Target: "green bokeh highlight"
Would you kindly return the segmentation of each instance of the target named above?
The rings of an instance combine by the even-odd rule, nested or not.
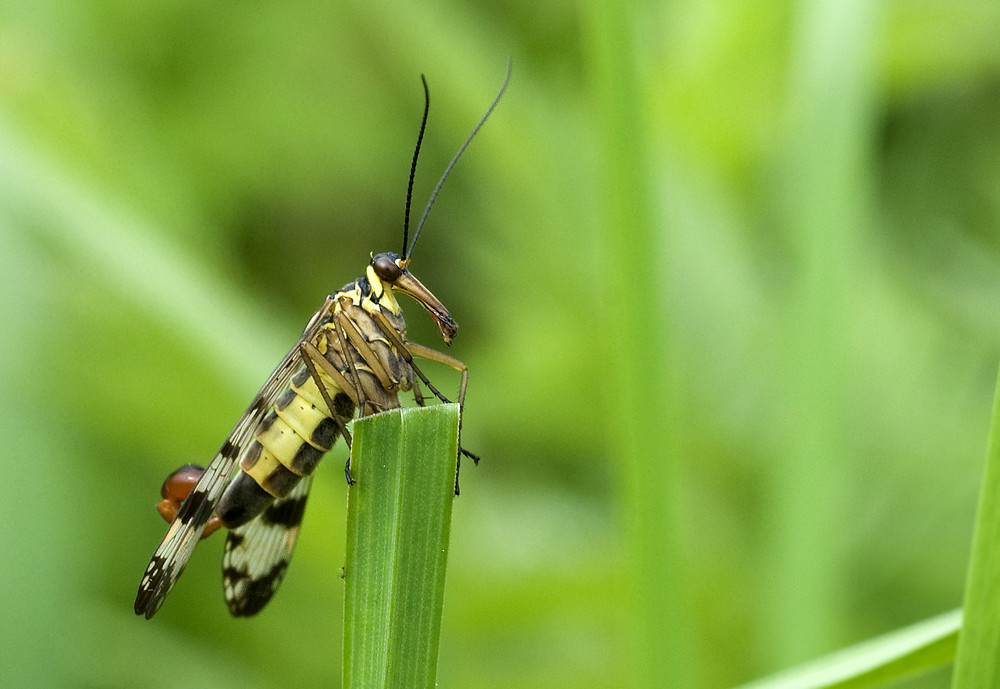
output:
[[[961,604],[1000,349],[1000,4],[981,1],[864,4],[817,2],[622,3],[612,27],[626,32],[635,82],[615,109],[635,114],[620,137],[641,143],[642,167],[613,165],[606,113],[610,65],[595,40],[595,7],[571,3],[281,3],[245,5],[0,2],[0,374],[7,477],[0,586],[7,603],[0,662],[12,687],[170,687],[194,677],[214,686],[326,686],[340,652],[345,516],[342,447],[320,467],[292,566],[272,605],[252,622],[229,620],[221,596],[218,538],[205,541],[155,621],[136,620],[129,609],[140,575],[164,528],[153,510],[163,476],[183,462],[205,462],[325,296],[360,275],[371,251],[398,250],[406,177],[422,104],[419,73],[431,84],[431,115],[415,197],[417,207],[498,88],[509,56],[515,73],[508,93],[443,190],[413,258],[412,270],[449,308],[462,328],[449,353],[470,364],[463,443],[485,459],[466,471],[454,512],[438,681],[471,689],[621,686],[622,677],[656,676],[665,660],[636,653],[650,626],[685,643],[684,667],[667,668],[696,687],[732,686],[957,608]],[[663,585],[687,612],[639,618],[641,543],[670,543]],[[606,223],[622,187],[646,195],[641,231]],[[621,437],[643,409],[639,433],[669,438],[662,452],[627,455]],[[431,318],[404,302],[410,338],[443,347]],[[663,499],[664,523],[633,512],[634,486]],[[426,366],[447,395],[458,388],[455,372]],[[919,689],[947,684],[945,670],[900,686]],[[625,317],[645,319],[641,333],[617,327]]]

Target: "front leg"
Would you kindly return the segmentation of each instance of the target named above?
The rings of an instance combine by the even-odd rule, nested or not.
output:
[[[352,438],[343,420],[336,410],[333,400],[325,383],[320,375],[318,368],[322,368],[323,372],[332,378],[339,389],[352,398],[352,402],[357,403],[357,399],[349,395],[352,387],[344,376],[322,354],[315,346],[308,342],[303,342],[300,346],[300,351],[304,365],[309,371],[332,417],[335,421],[347,445],[349,454],[344,468],[346,479],[349,485],[353,485],[355,481],[351,475],[350,454],[352,447]]]
[[[416,365],[412,358],[415,356],[447,365],[461,373],[461,381],[458,402],[460,409],[464,407],[465,392],[467,384],[468,372],[467,365],[460,360],[437,351],[429,347],[401,339],[382,313],[374,313],[373,315],[388,340],[410,366],[419,378],[442,403],[451,403],[429,380]]]
[[[464,403],[467,385],[468,373],[468,366],[460,360],[423,345],[403,340],[397,336],[396,332],[381,313],[376,313],[372,315],[377,321],[385,334],[397,351],[401,354],[420,380],[424,382],[437,398],[444,403],[451,403],[428,379],[416,365],[413,360],[414,356],[443,364],[460,372],[461,379],[458,402],[460,408],[459,423],[459,437],[461,437],[461,428],[464,416]],[[481,457],[463,448],[460,444],[458,462],[459,467],[462,454],[471,459],[478,465]],[[455,494],[459,495],[458,471],[456,471]]]

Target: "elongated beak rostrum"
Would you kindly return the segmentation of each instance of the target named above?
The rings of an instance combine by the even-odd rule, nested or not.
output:
[[[392,291],[408,295],[424,307],[432,316],[437,324],[445,342],[450,344],[451,340],[457,335],[458,325],[440,300],[406,269],[410,260],[391,253],[383,253],[373,256],[371,263],[371,267],[377,276],[391,287]]]

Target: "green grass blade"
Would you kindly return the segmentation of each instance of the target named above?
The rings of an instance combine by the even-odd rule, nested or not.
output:
[[[458,445],[458,406],[452,404],[405,410],[397,410],[356,421],[354,428],[351,471],[358,482],[350,488],[347,534],[343,685],[345,689],[414,688],[435,686],[440,628]]]
[[[1000,679],[1000,378],[998,378],[991,421],[986,462],[974,532],[964,605],[964,621],[953,678],[953,689],[967,689],[998,686]]]
[[[953,659],[962,617],[961,611],[956,610],[873,639],[767,678],[743,685],[736,689],[858,689],[885,685],[945,664]],[[995,686],[991,684],[981,684],[977,687]]]

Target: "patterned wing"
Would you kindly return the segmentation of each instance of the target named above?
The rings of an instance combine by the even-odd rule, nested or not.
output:
[[[239,617],[253,616],[264,607],[280,585],[287,569],[296,543],[312,477],[306,475],[286,497],[277,499],[267,510],[243,526],[230,530],[227,540],[223,560],[223,583],[226,602],[232,615]]]
[[[241,456],[250,446],[254,431],[277,397],[286,387],[290,378],[301,362],[300,342],[310,339],[333,308],[333,302],[329,297],[323,307],[313,316],[299,340],[274,370],[236,424],[209,466],[184,503],[152,557],[143,575],[134,606],[135,613],[150,618],[157,612],[184,569],[220,498],[231,481]]]

